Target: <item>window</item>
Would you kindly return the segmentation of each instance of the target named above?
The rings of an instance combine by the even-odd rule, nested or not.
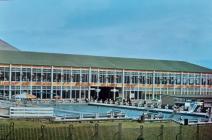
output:
[[[140,84],[145,84],[146,82],[146,80],[145,75],[147,74],[143,73],[140,73],[139,80],[140,80]]]
[[[62,98],[65,99],[70,99],[71,92],[69,87],[63,87],[62,92]]]
[[[98,82],[98,72],[96,71],[92,71],[91,74],[91,82],[96,83]]]
[[[9,72],[10,74],[9,69],[10,71],[9,67],[0,67],[0,81],[9,81]]]
[[[73,82],[80,82],[80,70],[73,70],[72,72],[73,78]]]
[[[21,79],[21,72],[20,74],[21,69],[19,68],[12,68],[12,76],[11,80],[14,81],[20,81]]]
[[[202,75],[202,80],[201,78],[202,85],[206,85],[206,81],[207,83],[206,79],[206,75]]]
[[[181,74],[177,74],[176,77],[176,84],[179,85],[181,84]]]
[[[108,83],[114,83],[115,81],[115,73],[110,71],[108,71]]]
[[[122,83],[122,72],[117,72],[116,75],[116,83]]]
[[[61,74],[61,70],[59,69],[54,69],[53,72],[53,82],[61,82],[62,75]]]
[[[196,85],[200,85],[200,74],[195,74],[194,79],[195,86]]]
[[[32,89],[32,94],[36,96],[37,98],[41,98],[41,87],[39,86],[33,86]]]
[[[153,74],[151,73],[147,73],[147,84],[153,84]]]
[[[137,84],[138,82],[138,73],[134,72],[132,72],[132,82],[133,84]]]
[[[194,85],[194,74],[189,74],[189,83],[190,85]]]
[[[100,83],[106,83],[107,82],[106,71],[100,71],[99,79]]]
[[[51,97],[51,87],[49,86],[44,86],[42,92],[42,98],[45,99],[50,99]]]
[[[82,75],[81,79],[82,77],[82,82],[89,82],[89,71],[85,70],[82,70]]]
[[[43,69],[43,73],[42,78],[43,78],[43,82],[51,82],[51,69]]]
[[[63,73],[64,74],[63,77],[63,82],[71,82],[72,79],[71,70],[64,70]]]
[[[32,81],[35,82],[41,82],[41,69],[33,68],[32,73]]]
[[[29,68],[22,68],[22,81],[27,81],[27,82],[31,81],[31,69]]]
[[[161,83],[160,80],[161,74],[159,73],[155,73],[155,84],[160,84]]]
[[[174,85],[175,81],[175,75],[173,74],[169,74],[169,84]]]
[[[131,78],[130,73],[131,72],[125,72],[125,74],[124,83],[129,84],[131,83],[130,78]]]
[[[162,84],[168,84],[168,74],[164,73],[162,75],[161,82],[162,80]]]

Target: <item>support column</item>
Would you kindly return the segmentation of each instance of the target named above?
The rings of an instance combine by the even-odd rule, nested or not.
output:
[[[104,71],[106,72],[106,84],[108,87],[108,71]]]
[[[167,72],[168,77],[167,75],[166,80],[167,80],[166,83],[167,81],[166,86],[167,86],[166,89],[166,91],[167,89],[166,94],[169,95],[169,85],[168,87],[169,83],[169,80],[167,79],[171,77],[168,75],[171,75]]]
[[[9,87],[9,99],[10,101],[12,97],[11,92],[11,80],[12,76],[11,78],[12,74],[12,65],[10,63],[9,70],[9,84],[10,82]]]
[[[202,95],[202,72],[200,75],[200,90],[199,88],[200,92],[200,95]]]
[[[91,92],[91,88],[90,83],[91,85],[91,81],[92,75],[91,77],[92,72],[92,68],[90,66],[89,71],[89,81],[88,94],[88,99],[90,102],[91,96],[90,98]]]
[[[70,94],[70,99],[74,99],[72,98],[73,94],[73,84],[72,86],[73,82],[73,78],[72,71],[72,66],[71,68],[70,72],[71,70],[70,76],[71,74],[70,84],[71,82],[70,91],[71,89]]]
[[[183,93],[183,81],[184,83],[183,76],[183,72],[181,72],[181,96]]]
[[[189,95],[189,92],[190,88],[188,88],[188,86],[190,82],[190,77],[188,72],[187,75],[188,79],[187,80],[189,79],[189,82],[186,84],[187,88],[186,86],[187,90],[187,95]]]
[[[40,98],[42,101],[43,97],[43,86],[41,86]]]
[[[125,91],[125,83],[124,85],[125,79],[125,70],[123,68],[122,73],[122,101],[125,97],[124,98]]]
[[[41,80],[41,83],[40,81],[41,85],[41,99],[43,99],[43,83],[42,85],[43,81],[43,77],[42,79],[43,73],[43,67],[41,67],[41,78],[40,76]],[[47,86],[45,89],[45,93],[47,94]]]
[[[72,86],[68,87],[70,88],[70,98],[69,98],[71,101],[72,97]]]
[[[100,78],[100,71],[98,67],[98,82],[97,86],[98,84],[96,92],[97,91],[98,91],[97,94],[97,100],[99,97],[99,87],[100,81],[99,76]]]
[[[80,67],[80,85],[79,89],[80,87],[79,92],[79,98],[81,101],[82,97],[81,99],[82,87],[82,85],[81,87],[82,83],[82,69]]]
[[[32,75],[33,71],[32,70],[32,65],[30,68],[30,77],[31,75],[30,82],[30,92],[32,95]],[[37,94],[36,93],[36,95],[37,95]]]
[[[51,67],[51,99],[53,99],[53,74],[54,70],[53,72],[54,67],[52,65]]]
[[[117,71],[115,69],[113,77],[114,83],[114,88],[117,87]],[[119,96],[119,90],[117,88],[118,94],[118,98]]]
[[[140,94],[140,74],[141,73],[137,72],[137,76],[138,84],[137,96],[137,100],[140,100],[139,96]]]
[[[206,74],[206,96],[208,93],[208,74]]]
[[[161,89],[162,85],[161,83],[162,73],[160,73],[159,76],[159,81],[160,85],[159,83],[160,87],[160,101],[161,99],[162,94],[161,96],[162,93],[162,87]]]
[[[152,92],[153,90],[152,98],[154,101],[155,97],[155,71],[153,71],[153,87]]]
[[[63,99],[62,95],[63,89],[63,82],[62,84],[63,80],[63,68],[60,68],[61,77],[60,82],[60,99]]]
[[[20,94],[24,93],[22,91],[22,74],[23,76],[22,69],[22,64],[20,67],[20,82],[19,80],[20,84]]]
[[[196,74],[194,72],[193,77],[193,91],[196,96],[196,87],[195,89],[196,85]]]
[[[174,81],[173,85],[174,83],[174,96],[176,93],[176,89],[175,91],[176,87],[176,73],[172,73],[174,74],[173,78],[175,79],[173,79]]]
[[[132,76],[131,72],[129,72],[130,74],[130,87],[129,98],[131,101],[131,95],[132,87],[131,89],[132,81]]]
[[[145,100],[147,100],[147,92],[146,94],[147,90],[147,72],[145,72]]]

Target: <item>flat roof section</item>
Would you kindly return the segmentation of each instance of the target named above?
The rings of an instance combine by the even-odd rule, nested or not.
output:
[[[104,68],[118,69],[135,70],[161,71],[180,72],[194,72],[211,73],[211,69],[197,65],[182,61],[159,60],[147,59],[126,58],[114,57],[93,56],[85,55],[64,54],[50,53],[33,52],[15,51],[14,51],[0,51],[0,64],[17,64],[28,65],[49,66],[60,66],[83,67]]]

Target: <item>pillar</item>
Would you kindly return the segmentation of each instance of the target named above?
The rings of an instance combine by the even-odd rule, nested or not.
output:
[[[122,101],[124,98],[124,93],[125,89],[124,85],[125,79],[125,72],[123,68],[122,73]]]
[[[32,65],[30,68],[30,77],[31,75],[30,82],[30,92],[32,95],[32,71],[33,73],[32,69]]]
[[[183,72],[181,72],[181,96],[183,93]]]
[[[200,92],[200,96],[202,93],[202,72],[200,75],[200,90],[199,88]]]
[[[89,81],[88,94],[88,99],[90,102],[91,96],[90,98],[91,92],[91,86],[90,88],[91,81],[92,75],[91,77],[92,73],[92,68],[90,66],[89,71]]]
[[[147,88],[147,72],[145,72],[145,100],[147,100],[147,94],[146,96]]]
[[[9,84],[10,82],[9,87],[9,99],[10,101],[12,97],[11,92],[11,80],[12,76],[11,78],[12,74],[12,65],[10,63],[9,70]]]
[[[53,66],[51,66],[51,99],[53,99]]]
[[[153,86],[152,95],[152,99],[156,98],[155,97],[155,71],[153,71]]]
[[[60,99],[64,99],[62,98],[63,86],[63,82],[62,84],[63,80],[63,77],[62,79],[63,75],[63,68],[60,69],[61,73],[60,71],[61,75],[60,84]]]
[[[82,71],[80,67],[80,85],[79,89],[80,87],[79,92],[79,98],[81,101],[82,98],[81,97],[82,85],[81,87],[82,81]]]

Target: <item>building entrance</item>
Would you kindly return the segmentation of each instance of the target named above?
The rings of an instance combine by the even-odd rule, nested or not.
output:
[[[115,100],[118,96],[119,98],[119,94],[118,89],[117,91],[116,89],[114,93],[114,89],[113,87],[102,87],[96,88],[98,87],[92,87],[92,89],[96,89],[97,90],[92,90],[91,93],[91,97],[96,100],[102,100],[103,102],[110,99],[113,100]]]

